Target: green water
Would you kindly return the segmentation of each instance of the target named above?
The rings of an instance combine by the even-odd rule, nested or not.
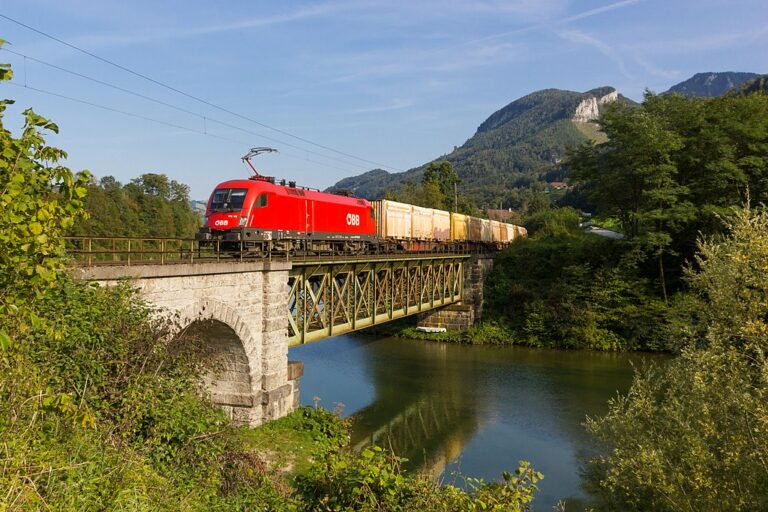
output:
[[[580,462],[597,448],[582,426],[585,416],[605,413],[609,398],[628,389],[632,375],[631,363],[661,356],[529,349],[518,347],[470,346],[402,339],[347,335],[291,349],[289,358],[305,362],[305,375],[301,381],[302,404],[311,404],[318,399],[327,409],[343,404],[343,413],[354,417],[352,443],[360,447],[374,441],[409,459],[408,469],[423,471],[447,482],[460,484],[456,473],[492,480],[498,479],[502,471],[516,469],[518,460],[526,460],[545,475],[536,502],[538,510],[547,510],[561,498],[576,503],[585,497],[579,474]]]

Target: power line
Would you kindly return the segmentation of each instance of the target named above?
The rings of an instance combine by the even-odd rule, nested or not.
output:
[[[403,172],[403,170],[398,168],[356,156],[310,140],[271,126],[208,101],[176,88],[158,80],[97,55],[40,30],[25,24],[4,14],[0,14],[0,17],[43,36],[116,68],[193,100],[255,124],[309,144],[350,158],[381,167]]]
[[[30,86],[12,81],[5,81],[4,84],[12,85],[16,87],[59,98],[115,113],[152,122],[169,127],[182,130],[189,132],[214,138],[243,146],[250,144],[242,141],[221,136],[205,131],[197,130],[193,128],[138,114],[118,109],[108,106],[65,95],[51,91]],[[283,152],[280,153],[287,157],[299,160],[306,161],[345,172],[349,171],[325,163]]]
[[[18,56],[24,58],[25,63],[29,60],[72,75],[137,97],[199,118],[203,121],[204,126],[206,126],[206,121],[210,121],[220,125],[268,140],[289,147],[346,165],[351,166],[356,171],[360,171],[358,164],[355,164],[341,159],[297,146],[293,144],[258,133],[178,106],[143,94],[75,71],[5,48],[0,47],[0,51],[4,51]],[[340,169],[333,167],[344,172],[349,172],[349,169]],[[25,86],[26,84],[26,73],[25,75]]]

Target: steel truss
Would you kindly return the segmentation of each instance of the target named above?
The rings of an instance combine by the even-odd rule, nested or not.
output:
[[[290,293],[288,302],[289,344],[293,346],[360,329],[460,301],[463,293],[464,262],[468,259],[469,255],[435,255],[430,257],[396,257],[386,260],[356,261],[344,261],[324,264],[293,262],[293,268],[289,272]]]

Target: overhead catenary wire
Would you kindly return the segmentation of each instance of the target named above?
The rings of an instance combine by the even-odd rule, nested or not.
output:
[[[207,122],[209,121],[225,127],[260,137],[275,143],[308,153],[352,167],[355,171],[360,170],[359,164],[353,163],[331,156],[311,150],[271,137],[220,120],[167,102],[87,75],[57,65],[1,46],[0,50],[23,58],[25,63],[29,60],[51,68],[119,91],[175,110],[201,119],[203,123],[203,132],[207,131]],[[332,167],[347,172],[351,169],[340,169]],[[26,84],[26,66],[25,68],[25,86]]]
[[[173,128],[213,138],[243,146],[250,143],[234,139],[199,130],[159,119],[130,112],[86,100],[23,84],[12,81],[7,81],[2,84],[12,85],[24,89],[70,101],[111,112],[151,122]],[[289,153],[280,152],[285,156],[298,160],[306,161],[338,170],[344,172],[348,171],[323,162],[319,162],[308,158],[296,156]]]
[[[306,143],[340,155],[383,168],[387,168],[396,171],[402,172],[405,170],[399,168],[360,157],[313,141],[259,121],[184,91],[144,74],[105,58],[77,46],[1,13],[0,17],[15,24],[77,51],[97,60],[161,87],[213,108],[276,132]]]

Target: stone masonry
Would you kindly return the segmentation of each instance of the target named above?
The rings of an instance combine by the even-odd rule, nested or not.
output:
[[[75,271],[79,278],[98,282],[103,285],[112,285],[121,279],[129,278],[145,300],[177,321],[179,336],[200,336],[211,354],[213,370],[204,379],[213,401],[222,407],[236,423],[254,426],[291,413],[299,404],[299,379],[304,369],[300,363],[292,363],[289,372],[286,311],[289,263],[266,262],[161,265],[146,265],[130,267],[93,267]]]
[[[464,276],[462,300],[461,304],[455,304],[418,314],[417,325],[423,327],[443,327],[454,330],[466,330],[482,317],[483,305],[483,289],[485,277],[492,271],[494,259],[490,256],[478,255],[473,257],[464,264]]]

